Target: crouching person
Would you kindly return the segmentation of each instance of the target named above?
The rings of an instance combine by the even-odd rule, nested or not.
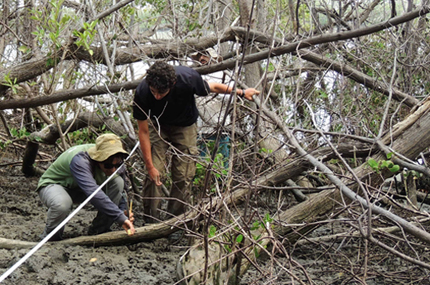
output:
[[[105,134],[98,137],[95,144],[78,145],[70,148],[59,156],[40,178],[37,189],[40,198],[43,204],[48,207],[46,226],[41,238],[45,237],[53,230],[71,213],[73,204],[80,204],[89,196],[120,167],[128,153],[124,150],[120,138],[113,134]],[[90,200],[98,211],[97,215],[91,224],[88,233],[90,235],[98,234],[110,231],[111,225],[115,222],[122,226],[130,234],[134,234],[133,217],[127,217],[126,202],[122,194],[124,190],[124,171],[120,175],[113,178]],[[51,237],[50,241],[57,241],[62,239],[64,227]]]

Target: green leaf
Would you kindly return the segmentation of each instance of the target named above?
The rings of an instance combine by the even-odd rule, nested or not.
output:
[[[16,128],[11,128],[10,131],[12,136],[17,137],[18,136],[18,132]]]
[[[72,18],[68,15],[64,15],[66,16],[63,16],[60,22],[63,26],[65,24],[68,23],[71,19]]]
[[[243,235],[241,234],[239,234],[236,238],[236,242],[239,243],[241,243],[243,239]]]
[[[50,58],[48,58],[46,62],[46,66],[49,67],[54,66],[55,62],[54,59]]]
[[[256,240],[260,239],[261,235],[260,233],[259,235],[253,236],[253,239]]]
[[[251,229],[251,230],[255,230],[259,228],[260,226],[260,222],[256,221],[255,221],[252,226]]]
[[[213,225],[212,224],[209,228],[209,230],[208,237],[211,238],[215,236],[217,228],[216,230],[216,227]]]
[[[389,168],[390,171],[394,173],[399,171],[400,170],[400,166],[398,165],[394,165],[393,167]]]
[[[372,158],[371,157],[368,161],[368,164],[374,169],[378,169],[378,163]]]
[[[230,253],[232,252],[231,247],[230,249],[230,245],[229,247],[226,243],[226,245],[224,245],[225,249]]]
[[[273,221],[274,220],[270,217],[269,213],[266,213],[265,217],[264,218],[264,222],[266,223],[269,222],[267,223],[272,223]]]
[[[258,248],[256,247],[254,247],[254,254],[257,259],[259,256]]]
[[[321,90],[320,93],[320,98],[324,99],[328,99],[328,94],[324,91]]]
[[[28,47],[24,45],[21,46],[17,49],[23,53],[28,53],[31,49]]]

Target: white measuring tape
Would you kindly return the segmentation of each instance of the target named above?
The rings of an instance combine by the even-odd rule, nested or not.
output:
[[[139,145],[138,141],[135,146],[129,155],[125,160],[123,164],[110,176],[81,204],[66,218],[52,231],[33,248],[15,264],[2,275],[0,277],[0,283],[6,278],[32,255],[40,248],[59,230],[76,214],[90,201],[103,186],[107,184],[118,171],[123,167],[125,163],[131,156]]]

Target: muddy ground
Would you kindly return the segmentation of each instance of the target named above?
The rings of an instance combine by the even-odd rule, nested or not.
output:
[[[128,246],[89,247],[77,246],[63,246],[52,243],[41,248],[7,278],[2,284],[24,284],[28,285],[43,284],[174,284],[176,280],[175,268],[176,262],[185,250],[183,246],[173,244],[166,238],[150,242],[140,243],[132,247]],[[25,178],[20,172],[20,167],[12,165],[0,168],[0,238],[28,241],[39,241],[39,235],[43,232],[46,209],[41,203],[35,190],[38,178]],[[92,206],[88,205],[67,224],[64,235],[69,238],[85,235],[91,220],[95,217],[96,212]],[[31,249],[10,250],[0,249],[0,275],[12,266]],[[9,158],[1,163],[12,162]],[[136,226],[140,226],[141,222],[136,221]]]
[[[319,242],[312,241],[290,245],[288,241],[266,249],[273,255],[263,253],[241,280],[241,284],[404,284],[430,284],[429,269],[407,261],[359,238],[342,236]],[[79,246],[63,246],[53,243],[44,246],[40,249],[10,275],[2,284],[23,284],[27,285],[46,284],[64,285],[83,284],[177,284],[176,264],[180,257],[188,248],[187,238],[177,240],[166,237],[149,242],[142,242],[132,246],[103,246],[99,247]],[[38,178],[25,178],[21,172],[22,148],[8,147],[7,151],[2,151],[0,158],[0,238],[37,242],[43,230],[46,211],[34,190],[37,183]],[[412,238],[408,238],[408,243],[402,242],[402,235],[396,236],[386,237],[382,240],[397,250],[429,264],[430,247]],[[96,212],[92,206],[88,205],[66,225],[65,238],[71,238],[85,235],[89,225]],[[0,248],[0,275],[5,272],[31,249],[8,249]],[[307,237],[312,238],[332,235],[340,231],[349,231],[347,225],[353,221],[346,215],[342,223],[330,223],[314,231]],[[142,226],[142,222],[137,212],[136,226]],[[140,210],[137,204],[136,211]]]

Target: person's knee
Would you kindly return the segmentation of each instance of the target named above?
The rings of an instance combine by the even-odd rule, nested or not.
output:
[[[107,195],[111,200],[113,202],[118,205],[122,196],[121,194],[124,189],[125,183],[122,177],[119,176],[115,178],[109,183],[105,192]]]
[[[117,191],[121,192],[124,188],[124,181],[122,177],[121,176],[117,176],[111,181],[110,186],[110,187],[116,191]]]
[[[73,203],[71,200],[72,199],[57,199],[51,203],[49,208],[53,211],[57,213],[67,214],[71,211]]]

